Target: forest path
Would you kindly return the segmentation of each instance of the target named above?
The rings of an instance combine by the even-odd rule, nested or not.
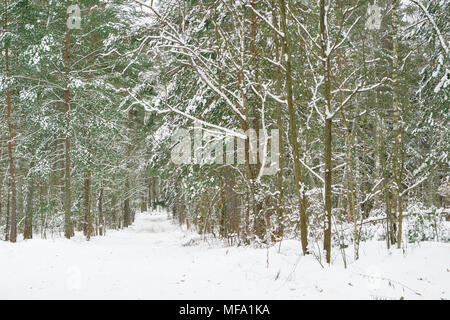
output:
[[[335,250],[333,256],[333,266],[322,268],[313,256],[300,257],[300,242],[292,240],[283,241],[280,253],[278,244],[268,250],[249,247],[226,247],[217,242],[211,245],[203,241],[198,241],[200,237],[181,228],[168,219],[166,214],[139,213],[133,226],[119,231],[108,231],[105,237],[94,237],[88,243],[80,233],[70,241],[59,237],[52,240],[33,239],[12,244],[0,240],[0,299],[203,299],[291,299],[312,298],[395,299],[450,298],[450,244],[432,243],[421,243],[419,247],[411,245],[406,256],[399,250],[386,251],[383,242],[361,243],[361,259],[344,269],[339,251]],[[351,247],[346,254],[351,258]],[[266,262],[269,255],[269,268]]]
[[[227,248],[208,248],[205,243],[193,246],[184,245],[199,237],[183,230],[168,219],[166,214],[141,213],[136,215],[135,223],[128,228],[118,231],[108,230],[105,237],[94,237],[88,243],[81,234],[69,240],[59,238],[53,239],[34,239],[30,241],[22,241],[14,245],[7,243],[0,243],[0,299],[24,298],[29,299],[39,298],[74,299],[104,298],[135,299],[219,298],[242,296],[261,296],[261,286],[249,287],[246,272],[237,272],[235,258],[230,261]],[[270,296],[270,291],[263,296]]]

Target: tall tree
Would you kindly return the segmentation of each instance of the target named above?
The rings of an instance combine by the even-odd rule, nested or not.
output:
[[[286,93],[288,108],[290,129],[289,134],[291,138],[294,166],[295,188],[298,193],[298,198],[300,217],[301,241],[303,254],[308,254],[308,236],[306,208],[305,187],[303,186],[302,169],[300,163],[296,119],[294,107],[291,63],[290,42],[287,21],[286,7],[285,0],[279,0],[281,20],[281,27],[283,34],[282,42],[285,59],[284,58],[286,82]]]
[[[12,112],[11,100],[10,81],[9,54],[9,45],[7,40],[5,46],[5,64],[6,86],[6,100],[8,129],[9,135],[8,142],[8,146],[10,182],[11,198],[11,202],[10,207],[11,211],[10,216],[10,234],[9,238],[12,243],[17,241],[17,211],[16,169],[16,157],[15,159],[16,143],[15,121]],[[5,35],[8,35],[8,1],[4,0],[4,31]]]

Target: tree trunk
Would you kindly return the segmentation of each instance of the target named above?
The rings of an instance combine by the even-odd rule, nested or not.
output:
[[[327,41],[327,35],[325,22],[325,0],[320,0],[320,22],[321,44],[324,73],[325,85],[325,92],[326,114],[324,136],[324,160],[325,164],[324,195],[325,215],[324,228],[324,249],[326,252],[326,262],[331,263],[331,239],[332,217],[332,195],[331,191],[332,181],[332,165],[331,154],[332,132],[331,103],[331,81],[330,77],[331,67],[331,62],[328,54],[326,45]]]
[[[119,229],[119,223],[117,217],[117,211],[116,206],[117,202],[115,194],[113,194],[111,198],[111,207],[112,221],[112,225],[115,230]]]
[[[103,214],[103,187],[101,184],[100,189],[98,201],[98,207],[99,225],[99,235],[102,236],[105,234],[106,228],[106,224],[104,220],[105,220]]]
[[[64,233],[66,238],[71,238],[74,234],[73,226],[71,209],[72,205],[71,182],[71,165],[70,150],[71,146],[70,137],[70,102],[69,79],[69,73],[70,69],[69,64],[69,29],[66,25],[64,47],[65,69],[65,97],[64,101],[65,105],[66,134],[65,141],[65,178],[64,207]]]
[[[25,222],[24,235],[24,239],[32,239],[33,233],[32,225],[33,217],[33,210],[34,190],[34,180],[35,179],[31,178],[29,184],[28,192],[27,197],[27,204]]]
[[[10,237],[10,217],[11,199],[10,185],[10,181],[8,178],[8,182],[7,205],[6,217],[5,236],[5,241],[9,241]]]
[[[283,195],[284,197],[283,188],[283,164],[284,166],[283,157],[283,131],[282,112],[283,112],[281,103],[277,103],[277,108],[276,112],[277,120],[277,127],[279,131],[279,141],[278,141],[280,153],[279,154],[279,169],[277,175],[277,187],[278,191],[277,204],[277,220],[278,228],[276,231],[276,237],[280,239],[283,237],[284,231],[284,214]],[[274,34],[275,51],[276,61],[281,63],[280,57],[282,57],[284,52],[280,52],[280,47],[278,35],[275,31]],[[282,71],[280,67],[277,67],[276,87],[278,96],[281,96],[282,92]],[[276,6],[276,1],[274,0],[272,4],[274,9],[272,12],[272,21],[274,26],[278,28],[277,14],[275,10]]]
[[[353,228],[354,246],[354,258],[355,260],[359,259],[359,242],[357,214],[355,202],[356,202],[354,183],[354,168],[353,149],[356,132],[356,118],[351,125],[347,119],[344,107],[342,110],[342,120],[345,126],[345,144],[347,149],[346,152],[347,171],[346,175],[347,195],[348,217],[350,217],[353,222],[354,230]],[[337,52],[337,60],[339,71],[343,70],[342,66],[340,49]],[[341,92],[339,95],[339,102],[343,105],[343,98]],[[358,103],[354,114],[359,115],[359,105]],[[365,62],[365,57],[364,46],[363,49],[363,59]],[[347,222],[351,222],[349,218]]]
[[[285,0],[279,0],[280,11],[281,15],[281,25],[284,36],[282,40],[284,54],[286,58],[285,64],[286,74],[286,91],[288,106],[290,134],[293,150],[294,172],[295,189],[298,193],[298,197],[300,216],[300,225],[302,249],[303,254],[308,254],[308,239],[306,207],[306,200],[305,189],[303,183],[303,177],[299,159],[299,150],[297,138],[297,132],[295,110],[294,111],[293,92],[292,75],[291,66],[291,56],[290,52]]]
[[[150,176],[148,179],[148,202],[147,209],[151,211],[152,211],[152,200],[153,202],[152,195],[152,179]]]
[[[393,30],[393,107],[394,118],[393,123],[393,131],[394,141],[392,161],[393,163],[393,177],[394,181],[393,196],[393,202],[394,215],[395,219],[400,212],[399,207],[402,202],[399,198],[401,196],[399,191],[401,183],[400,179],[399,156],[399,151],[400,137],[399,132],[401,123],[399,107],[399,99],[398,94],[399,82],[398,75],[399,67],[398,62],[399,58],[398,41],[398,27],[397,18],[398,10],[398,0],[393,0],[392,18]],[[401,248],[401,234],[402,232],[400,222],[398,224],[397,247]]]
[[[261,169],[262,161],[262,159],[258,156],[256,164],[248,164],[250,176],[253,210],[254,224],[253,228],[256,236],[263,241],[268,241],[268,239],[264,239],[266,235],[266,227],[263,211],[263,201],[260,195],[260,184],[257,180],[259,173]],[[251,4],[252,8],[250,20],[251,26],[251,47],[250,49],[252,54],[251,67],[254,71],[256,84],[259,84],[259,71],[258,73],[259,60],[257,46],[257,16],[253,10],[256,10],[256,0],[251,0]],[[253,119],[248,118],[248,127],[254,129],[256,133],[256,138],[259,142],[260,132],[259,132],[261,125],[261,115],[254,97],[250,97],[250,103],[246,105],[249,107],[250,111],[249,113]],[[247,138],[246,143],[249,142]]]
[[[0,225],[1,223],[3,208],[2,203],[3,205],[3,172],[2,168],[3,158],[2,159],[3,153],[3,145],[1,141],[0,142]],[[0,135],[0,140],[2,140],[3,135]]]
[[[25,201],[24,196],[24,189],[23,191],[24,186],[23,182],[24,180],[22,177],[26,176],[26,169],[23,162],[16,158],[16,190],[17,198],[16,221],[21,221],[24,217],[25,219],[24,209],[25,205],[24,204]],[[16,233],[21,231],[17,230],[16,232]],[[16,128],[15,132],[17,132]],[[17,225],[18,230],[19,228]],[[17,128],[17,124],[16,127]]]
[[[17,204],[16,197],[16,171],[15,148],[16,148],[14,120],[12,119],[11,100],[11,96],[9,84],[10,75],[9,62],[9,49],[6,45],[5,52],[5,61],[6,83],[6,97],[7,117],[9,137],[8,142],[9,166],[10,179],[11,201],[10,207],[11,211],[10,220],[10,234],[9,239],[12,243],[17,241],[17,217],[16,208]],[[4,1],[5,7],[4,25],[4,29],[5,35],[8,31],[8,1],[6,0]]]
[[[91,201],[90,197],[91,191],[91,172],[88,170],[86,173],[84,181],[84,201],[85,199],[84,208],[84,233],[88,241],[91,237],[93,232],[93,221],[91,209]]]
[[[326,119],[325,124],[325,136],[324,134],[325,152],[324,156],[325,158],[325,200],[325,212],[324,235],[324,249],[326,252],[326,262],[329,263],[331,262],[331,237],[332,215],[331,191],[332,177],[331,172],[332,168],[331,161],[331,141],[332,119]]]
[[[123,223],[123,227],[128,227],[131,223],[131,214],[129,194],[129,182],[128,178],[127,178],[125,190],[126,195],[126,199],[124,201],[124,206]]]
[[[382,174],[383,182],[383,192],[385,205],[386,221],[386,234],[387,248],[389,249],[391,244],[395,244],[395,224],[392,213],[392,208],[391,193],[388,184],[389,175],[389,171],[387,166],[386,151],[385,147],[386,143],[386,139],[384,131],[384,126],[383,121],[380,121],[379,127],[380,141],[380,162]]]

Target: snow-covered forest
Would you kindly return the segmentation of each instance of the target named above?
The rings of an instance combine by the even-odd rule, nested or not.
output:
[[[343,298],[450,298],[450,278],[449,72],[450,0],[1,0],[0,45],[0,298],[20,297],[149,298],[234,298]],[[153,265],[143,258],[153,255],[152,260],[162,259],[153,272],[173,272],[178,279],[136,276],[136,291],[121,290],[126,284],[118,281],[111,290],[105,289],[106,279],[123,279],[120,269],[133,259],[137,274]],[[81,286],[52,284],[52,267],[58,278],[74,275],[100,280],[79,296],[68,289]],[[191,257],[201,265],[195,272],[196,285],[186,286]],[[220,277],[207,268],[221,262]],[[35,262],[41,272],[27,270],[26,264]],[[142,279],[154,284],[146,289],[138,286]],[[99,262],[79,262],[85,257],[97,257]],[[99,268],[108,268],[108,277],[100,275]],[[180,266],[170,254],[181,256]],[[369,285],[375,279],[383,284]]]

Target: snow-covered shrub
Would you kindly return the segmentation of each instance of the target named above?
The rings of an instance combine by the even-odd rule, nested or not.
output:
[[[450,225],[442,214],[443,209],[437,209],[434,207],[424,210],[410,211],[412,215],[408,216],[407,223],[407,237],[409,242],[432,241],[450,242]]]
[[[385,240],[386,236],[385,220],[382,221],[379,221],[375,223],[370,223],[362,227],[359,235],[360,237],[360,241],[365,241],[376,240],[378,241]]]
[[[438,190],[438,194],[442,197],[443,197],[444,206],[449,205],[450,205],[450,177],[447,177],[443,179],[442,183],[439,187]]]

